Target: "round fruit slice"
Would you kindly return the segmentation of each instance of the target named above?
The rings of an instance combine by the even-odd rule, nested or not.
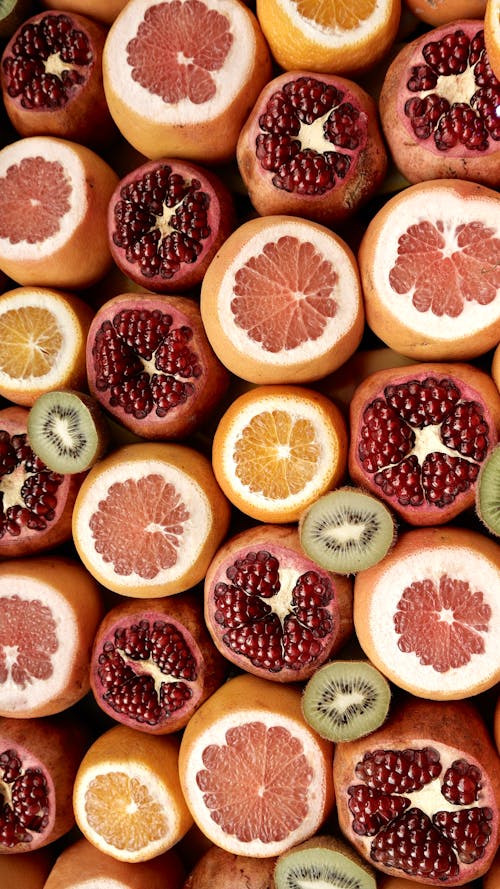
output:
[[[107,206],[118,179],[111,167],[89,148],[70,141],[49,136],[32,136],[12,142],[0,151],[0,269],[17,283],[76,290],[88,287],[100,279],[111,266],[112,261],[107,238]]]
[[[355,660],[335,660],[320,667],[310,678],[305,686],[302,698],[302,707],[305,720],[323,737],[334,742],[351,741],[368,734],[381,726],[387,717],[391,700],[391,688],[384,675],[367,661]]]
[[[155,737],[138,732],[128,726],[118,725],[106,731],[95,740],[81,760],[74,782],[73,805],[77,825],[87,840],[104,853],[120,861],[133,863],[147,861],[171,849],[186,834],[193,822],[183,797],[179,781],[178,764],[179,740],[173,736]]]
[[[66,834],[76,825],[72,805],[72,789],[78,767],[88,743],[87,733],[76,719],[64,714],[29,719],[13,718],[0,718],[0,790],[2,798],[2,807],[0,813],[0,854],[19,854],[33,851],[48,845]]]
[[[288,385],[256,387],[236,398],[222,416],[216,429],[213,442],[212,462],[216,478],[231,502],[245,514],[262,522],[286,523],[298,520],[303,510],[319,496],[337,484],[344,475],[347,455],[347,428],[341,412],[329,398],[308,388]]]
[[[484,37],[489,60],[492,69],[497,79],[500,79],[500,8],[498,0],[487,0],[485,5],[484,20]]]
[[[88,331],[95,311],[76,295],[41,287],[19,287],[3,293],[0,297],[0,395],[17,404],[31,406],[39,395],[51,389],[64,388],[86,388],[85,350]]]
[[[115,720],[136,729],[153,734],[163,734],[175,732],[183,728],[195,710],[222,684],[227,672],[228,662],[220,656],[206,629],[203,618],[203,602],[197,594],[184,592],[164,599],[124,601],[109,610],[96,631],[90,666],[90,681],[94,696],[101,709]]]
[[[382,370],[367,377],[357,388],[350,406],[351,426],[349,469],[352,479],[388,504],[410,525],[443,524],[474,505],[478,473],[482,464],[498,441],[500,425],[500,395],[490,376],[472,365],[456,363],[425,363],[402,368]]]
[[[200,308],[207,335],[217,355],[230,371],[245,380],[260,384],[308,382],[322,378],[339,367],[356,351],[364,331],[364,312],[357,262],[348,245],[327,228],[299,218],[278,216],[253,219],[243,224],[228,237],[210,264],[202,282]]]
[[[0,609],[2,616],[0,627],[0,716],[25,718],[52,715],[68,708],[84,697],[90,689],[89,672],[91,652],[95,633],[103,614],[103,602],[100,587],[80,563],[60,555],[5,560],[0,565]]]
[[[352,630],[352,582],[321,569],[301,551],[297,529],[291,526],[261,525],[243,531],[228,540],[216,553],[207,571],[205,582],[205,618],[208,629],[216,645],[225,658],[244,670],[277,682],[304,681],[327,659],[332,657],[348,639]]]
[[[381,60],[392,45],[397,33],[401,11],[400,0],[353,0],[348,4],[340,4],[332,0],[326,0],[319,4],[313,0],[257,0],[257,16],[275,59],[281,67],[289,71],[306,67],[319,72],[356,75],[372,67]]]
[[[29,439],[34,452],[50,469],[64,474],[85,472],[103,456],[107,449],[110,439],[110,431],[106,418],[97,401],[87,394],[70,390],[54,390],[40,395],[35,401],[29,412],[27,423]]]
[[[437,702],[408,697],[402,700],[382,727],[364,738],[337,745],[334,763],[334,777],[339,825],[346,838],[370,864],[382,872],[430,885],[453,886],[471,882],[487,872],[498,847],[500,792],[498,757],[483,719],[470,702]]]
[[[126,141],[148,158],[180,157],[208,164],[226,162],[233,157],[239,132],[248,112],[261,88],[271,77],[271,62],[268,47],[254,14],[237,0],[204,0],[168,0],[162,3],[151,0],[130,0],[112,24],[105,44],[103,58],[104,88],[111,113]]]
[[[411,186],[391,198],[372,218],[362,238],[358,256],[365,300],[366,321],[373,332],[394,350],[418,360],[467,360],[483,354],[497,345],[500,319],[500,198],[497,191],[478,184],[465,181],[442,179]]]
[[[479,473],[476,489],[476,512],[488,531],[495,536],[500,537],[500,444],[497,444],[490,453],[484,462]]]
[[[401,48],[389,66],[381,88],[379,104],[382,127],[393,159],[397,167],[410,183],[450,177],[476,181],[487,186],[498,187],[500,122],[496,112],[500,99],[500,85],[491,68],[485,48],[483,19],[466,18],[429,30]]]
[[[320,834],[281,854],[277,859],[274,875],[276,889],[287,889],[304,886],[321,889],[334,889],[341,886],[349,886],[355,889],[375,889],[377,884],[374,870],[348,844],[337,838]]]
[[[198,165],[181,160],[164,158],[143,164],[126,175],[117,186],[110,201],[108,214],[110,249],[117,266],[131,279],[148,290],[163,293],[179,293],[199,285],[210,262],[236,224],[235,210],[231,193],[219,177]]]
[[[96,464],[89,472],[80,488],[73,512],[73,539],[81,559],[91,573],[107,588],[123,595],[135,597],[160,597],[184,591],[201,581],[216,550],[229,528],[230,507],[214,478],[209,460],[191,447],[176,444],[146,442],[119,447]]]
[[[271,683],[262,678],[244,674],[229,680],[208,699],[191,718],[183,733],[179,755],[179,774],[185,798],[195,821],[208,839],[227,851],[252,857],[273,857],[315,834],[331,810],[333,802],[332,769],[333,746],[316,735],[303,719],[300,704],[301,693],[298,688]]]
[[[104,303],[95,314],[87,338],[87,373],[89,391],[119,423],[143,439],[183,439],[198,429],[218,404],[228,387],[229,373],[215,354],[205,333],[198,304],[187,297],[126,293],[119,295]]]
[[[260,216],[286,214],[307,218],[329,226],[348,219],[373,196],[384,179],[387,168],[387,155],[379,124],[376,104],[370,95],[355,82],[338,76],[325,74],[318,77],[308,69],[303,71],[287,71],[266,83],[242,127],[236,150],[238,167],[253,206]]]
[[[449,525],[445,527],[412,529],[403,533],[390,554],[379,564],[355,577],[354,618],[358,641],[371,662],[395,684],[417,696],[440,700],[465,698],[493,687],[500,679],[500,664],[498,656],[498,641],[500,630],[500,545],[479,532]]]

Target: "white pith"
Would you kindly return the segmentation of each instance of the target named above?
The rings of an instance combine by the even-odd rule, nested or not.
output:
[[[95,766],[85,766],[85,780],[76,784],[73,800],[75,815],[78,825],[88,840],[104,852],[119,860],[134,863],[154,857],[169,848],[178,832],[179,814],[175,795],[156,773],[151,772],[144,764],[133,760],[133,751],[131,751],[131,758],[124,762],[111,760]],[[144,787],[149,801],[160,808],[166,824],[166,833],[160,838],[149,842],[146,846],[135,851],[119,847],[109,842],[89,822],[87,795],[92,784],[96,780],[100,782],[114,775],[124,775],[139,787]],[[127,814],[133,814],[139,809],[132,798],[124,811],[117,810],[114,798],[110,798],[109,821],[124,819]]]
[[[375,649],[379,668],[399,686],[404,688],[417,686],[423,695],[458,697],[469,695],[469,689],[482,682],[494,684],[500,677],[498,642],[500,635],[500,578],[497,566],[481,554],[466,547],[436,547],[419,550],[390,564],[373,583],[369,603],[363,611],[363,624],[367,629]],[[404,590],[414,582],[430,580],[438,587],[442,575],[468,582],[471,594],[482,592],[484,601],[492,609],[487,631],[475,630],[484,642],[484,653],[472,654],[465,665],[442,672],[436,671],[433,666],[421,664],[419,656],[413,652],[404,653],[397,647],[400,636],[394,629],[394,617]],[[453,617],[447,612],[440,612],[439,619],[449,623]],[[364,637],[363,628],[358,621],[358,632]]]
[[[61,300],[57,299],[48,292],[35,289],[29,292],[6,294],[0,296],[0,317],[6,313],[32,307],[45,310],[53,316],[56,321],[62,341],[60,351],[55,357],[49,372],[41,376],[12,377],[1,368],[2,360],[0,356],[0,387],[10,386],[14,380],[17,388],[22,391],[31,389],[35,383],[39,388],[55,389],[59,383],[65,379],[69,368],[74,364],[75,356],[81,347],[82,343],[82,331],[77,318],[72,309]],[[33,342],[33,348],[43,348]],[[5,336],[2,343],[5,345]]]
[[[109,85],[129,108],[142,116],[159,123],[184,125],[208,122],[218,117],[228,107],[250,79],[256,52],[255,34],[246,9],[234,0],[203,0],[205,6],[226,16],[230,25],[233,41],[222,68],[209,73],[217,85],[213,99],[198,105],[184,98],[176,104],[167,104],[161,97],[150,92],[132,78],[132,68],[127,61],[127,44],[136,37],[139,25],[148,9],[171,0],[160,0],[156,3],[151,0],[129,0],[110,30],[104,49],[103,60],[106,66]]]
[[[344,48],[349,45],[358,44],[367,37],[373,37],[373,32],[381,28],[391,15],[391,2],[387,0],[377,0],[371,14],[366,18],[359,21],[355,28],[349,29],[343,29],[335,25],[326,28],[299,14],[296,2],[292,0],[277,0],[278,4],[293,23],[295,28],[299,28],[304,38],[327,48]],[[316,6],[322,6],[320,1]]]
[[[415,287],[402,294],[395,293],[390,283],[389,274],[398,257],[398,240],[411,226],[427,222],[434,224],[438,221],[443,221],[442,235],[445,240],[444,257],[449,256],[458,249],[456,245],[455,230],[458,225],[476,221],[495,232],[495,237],[500,238],[500,200],[475,196],[463,198],[444,186],[441,188],[434,188],[427,194],[421,190],[413,194],[406,193],[403,203],[395,202],[393,211],[387,214],[378,231],[370,271],[374,288],[386,311],[393,316],[396,324],[402,324],[415,331],[415,337],[421,337],[424,343],[430,338],[453,342],[457,338],[470,337],[500,321],[500,295],[485,306],[474,300],[465,300],[461,314],[455,318],[447,315],[438,316],[430,309],[424,312],[418,311],[412,303]],[[420,263],[425,267],[425,254]]]
[[[264,395],[258,403],[243,406],[236,420],[228,430],[225,440],[221,449],[221,456],[225,477],[231,480],[231,485],[235,492],[249,503],[260,507],[267,506],[278,509],[282,507],[293,508],[307,501],[320,491],[331,476],[333,467],[338,454],[338,440],[334,430],[319,408],[312,403],[302,399],[298,404],[291,397]],[[237,464],[234,458],[235,448],[243,430],[259,415],[274,411],[285,411],[289,414],[292,424],[304,420],[308,421],[313,425],[315,433],[315,443],[320,449],[319,458],[315,466],[315,471],[310,480],[295,494],[290,492],[285,498],[271,498],[259,491],[254,492],[246,485],[242,483],[237,473]],[[287,459],[287,451],[283,452],[283,446],[277,445],[277,457]]]
[[[59,221],[59,229],[55,234],[33,244],[23,241],[12,244],[8,238],[0,238],[0,255],[9,260],[23,260],[30,261],[39,260],[60,250],[71,238],[83,219],[87,210],[87,184],[85,170],[82,162],[73,148],[62,140],[35,136],[18,140],[4,147],[0,152],[0,187],[10,168],[18,166],[23,159],[41,158],[46,162],[60,164],[63,168],[64,176],[70,187],[70,193],[68,197],[70,208]]]
[[[192,478],[174,466],[159,460],[142,460],[108,468],[98,475],[93,485],[84,492],[79,493],[79,508],[75,520],[74,538],[85,542],[85,556],[98,573],[105,579],[112,581],[113,589],[120,588],[128,589],[131,584],[146,587],[172,582],[184,575],[196,561],[210,533],[213,522],[212,511],[209,501],[201,486]],[[189,511],[190,517],[183,524],[183,532],[179,537],[176,562],[169,568],[159,570],[156,576],[151,580],[134,573],[123,577],[115,572],[112,562],[106,562],[95,547],[89,524],[91,517],[97,510],[100,502],[105,500],[112,485],[138,479],[157,474],[161,475],[166,484],[171,484]],[[146,527],[145,532],[162,530],[155,525]]]
[[[309,837],[317,830],[321,822],[321,815],[324,810],[326,779],[324,768],[324,756],[319,747],[313,730],[309,731],[297,721],[277,713],[268,712],[264,710],[241,707],[235,712],[222,715],[219,719],[200,732],[184,765],[181,777],[187,803],[196,822],[202,831],[218,845],[236,854],[248,855],[258,857],[271,857]],[[226,833],[211,817],[210,810],[205,803],[204,796],[196,781],[196,774],[205,768],[202,758],[205,748],[211,745],[226,746],[226,732],[233,728],[239,728],[254,722],[262,723],[268,728],[282,727],[301,743],[308,765],[313,771],[308,793],[308,814],[298,827],[290,832],[284,840],[265,842],[256,838],[246,842]]]
[[[220,326],[235,348],[245,355],[269,365],[291,366],[298,362],[317,359],[320,354],[335,348],[336,343],[344,336],[353,325],[357,315],[361,296],[359,282],[351,261],[341,244],[324,232],[311,228],[306,222],[298,221],[271,222],[245,242],[223,276],[218,293],[216,308]],[[236,325],[230,303],[234,297],[235,274],[253,257],[259,257],[267,243],[276,243],[280,237],[292,237],[303,243],[311,243],[324,260],[332,263],[338,276],[330,295],[336,302],[336,311],[333,318],[325,319],[324,332],[316,339],[308,339],[293,349],[282,349],[278,352],[269,352],[248,335],[247,331]],[[297,300],[303,299],[304,294],[296,293]],[[271,316],[268,323],[273,327],[273,320]]]
[[[48,679],[38,679],[30,674],[24,689],[12,679],[12,667],[17,663],[20,651],[17,645],[13,644],[3,648],[8,676],[5,682],[0,683],[0,712],[6,713],[10,711],[10,716],[22,716],[24,712],[53,700],[64,687],[73,663],[78,653],[79,635],[74,613],[64,596],[49,584],[39,580],[34,580],[13,571],[0,579],[0,611],[4,613],[5,601],[15,596],[27,604],[31,601],[39,601],[51,610],[51,617],[56,626],[57,650],[50,654],[52,673]],[[40,653],[44,652],[44,640],[39,638]],[[34,654],[30,647],[28,654]]]

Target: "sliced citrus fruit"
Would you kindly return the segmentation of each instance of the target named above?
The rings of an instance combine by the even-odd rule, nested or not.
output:
[[[80,488],[73,512],[73,539],[79,555],[90,572],[109,589],[126,596],[149,597],[163,596],[184,591],[199,582],[203,577],[210,561],[226,533],[230,515],[229,505],[215,479],[209,460],[191,447],[179,444],[146,442],[119,447],[95,465],[89,472]]]
[[[270,53],[255,16],[240,0],[174,0],[156,3],[152,0],[130,0],[112,24],[104,49],[103,62],[104,87],[110,111],[126,140],[146,157],[156,159],[166,156],[197,160],[202,163],[227,161],[232,157],[241,126],[260,89],[271,76]]]
[[[373,67],[385,54],[395,40],[401,13],[401,3],[396,0],[305,0],[257,0],[257,16],[274,58],[283,69],[290,71],[303,68],[318,72],[354,75]]]
[[[301,710],[301,691],[296,687],[279,685],[249,674],[242,674],[231,679],[213,694],[192,717],[183,733],[179,754],[179,773],[185,799],[196,823],[214,844],[230,852],[257,858],[273,857],[317,832],[333,806],[332,770],[333,745],[318,736],[304,720]]]
[[[373,332],[394,350],[417,360],[467,360],[483,354],[498,344],[500,316],[500,197],[496,191],[476,183],[449,179],[429,181],[410,186],[387,201],[372,218],[361,241],[358,256],[365,300],[366,321]]]
[[[495,76],[500,80],[500,0],[487,0],[484,15],[484,37],[489,60]]]
[[[0,151],[0,269],[18,284],[63,288],[75,290],[87,288],[104,276],[112,263],[107,236],[107,210],[110,197],[119,179],[107,163],[91,150],[74,142],[49,136],[32,136],[12,142]]]
[[[228,237],[210,264],[202,283],[200,308],[206,332],[216,353],[229,370],[241,378],[257,383],[297,383],[317,380],[336,369],[353,354],[360,342],[364,328],[364,315],[357,263],[352,251],[343,240],[327,228],[304,219],[282,216],[271,216],[247,221]]]
[[[61,388],[86,388],[86,364],[85,353],[87,336],[94,313],[92,307],[75,295],[42,287],[20,287],[0,294],[0,395],[19,405],[32,406],[37,397],[49,390]]]
[[[326,396],[306,387],[277,385],[255,387],[235,399],[219,420],[213,442],[212,462],[216,478],[229,500],[245,514],[260,521],[285,523],[297,520],[305,508],[321,494],[333,487],[342,479],[346,466],[347,431],[344,419],[336,405]]]
[[[103,852],[119,860],[133,863],[149,860],[171,849],[191,827],[193,820],[185,803],[179,781],[178,764],[179,739],[174,735],[158,737],[146,735],[126,726],[119,725],[107,730],[94,741],[81,761],[74,783],[73,804],[77,824],[86,839]]]

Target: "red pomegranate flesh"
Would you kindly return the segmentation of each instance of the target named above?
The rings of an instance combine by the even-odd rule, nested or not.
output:
[[[497,112],[500,102],[500,83],[493,73],[485,48],[483,24],[479,19],[453,22],[427,32],[406,46],[398,54],[388,69],[380,94],[380,109],[382,126],[396,164],[410,182],[453,176],[478,181],[491,186],[499,186],[500,119]]]
[[[480,467],[498,440],[500,425],[500,396],[489,375],[471,365],[451,363],[414,365],[406,368],[391,368],[370,375],[357,388],[350,406],[351,436],[349,455],[349,471],[352,478],[392,506],[401,517],[412,525],[443,524],[474,504],[476,483]]]
[[[263,90],[240,135],[237,148],[237,161],[251,200],[260,215],[289,214],[306,217],[326,224],[348,218],[373,195],[385,176],[387,158],[379,127],[377,107],[371,97],[357,84],[340,76],[324,75],[320,78],[308,72],[286,73],[272,80]]]
[[[205,581],[205,618],[208,629],[220,652],[231,662],[245,671],[279,682],[303,681],[344,644],[352,631],[352,585],[350,580],[323,570],[302,552],[296,527],[260,525],[239,533],[224,544],[215,556],[208,570]]]
[[[370,863],[385,873],[432,885],[461,885],[481,877],[489,868],[498,844],[500,792],[499,760],[483,719],[469,702],[437,702],[408,698],[396,706],[384,726],[363,739],[338,745],[334,760],[334,777],[339,823],[344,834]]]
[[[202,601],[193,593],[182,593],[164,600],[124,601],[109,611],[97,631],[91,659],[91,687],[99,707],[116,721],[151,734],[165,734],[178,731],[186,725],[193,712],[221,685],[226,676],[228,665],[216,649],[204,625]]]
[[[140,436],[149,439],[180,439],[197,430],[220,401],[229,383],[229,373],[213,352],[204,330],[198,304],[187,297],[171,297],[132,293],[118,296],[107,302],[97,311],[90,328],[87,343],[87,372],[90,391],[106,410],[124,426]]]
[[[6,111],[15,128],[22,136],[51,135],[69,139],[97,148],[107,145],[116,132],[105,98],[102,77],[102,52],[107,32],[103,26],[89,18],[72,13],[48,11],[36,15],[25,21],[16,31],[4,49],[1,67],[1,81]]]
[[[216,174],[197,165],[178,159],[163,159],[149,162],[134,170],[120,181],[110,201],[108,214],[111,251],[117,265],[130,279],[151,291],[161,293],[184,292],[200,284],[208,264],[236,224],[235,210],[231,193]]]

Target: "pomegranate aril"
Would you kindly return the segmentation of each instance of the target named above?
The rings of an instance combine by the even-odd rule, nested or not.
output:
[[[444,880],[457,876],[460,871],[456,856],[451,846],[443,837],[441,833],[432,823],[427,814],[416,808],[412,808],[381,829],[371,844],[371,856],[374,862],[401,870],[409,876],[424,879],[440,879]]]
[[[453,805],[471,805],[478,800],[481,787],[481,772],[478,767],[462,759],[454,761],[444,774],[441,791],[444,797]]]
[[[357,765],[355,771],[358,778],[365,781],[369,786],[387,793],[409,793],[420,789],[432,781],[441,774],[442,768],[438,751],[430,747],[419,749],[391,750],[379,750],[367,752],[363,758]]]
[[[457,851],[461,861],[467,864],[471,864],[482,857],[490,840],[492,829],[493,814],[492,810],[486,807],[475,807],[455,812],[441,811],[436,813],[433,817],[434,823]]]
[[[349,799],[348,804],[349,810],[353,816],[352,825],[354,832],[361,836],[375,836],[382,826],[392,821],[409,807],[411,801],[403,796],[388,794],[384,791],[374,789],[365,785],[354,785],[347,788]]]

